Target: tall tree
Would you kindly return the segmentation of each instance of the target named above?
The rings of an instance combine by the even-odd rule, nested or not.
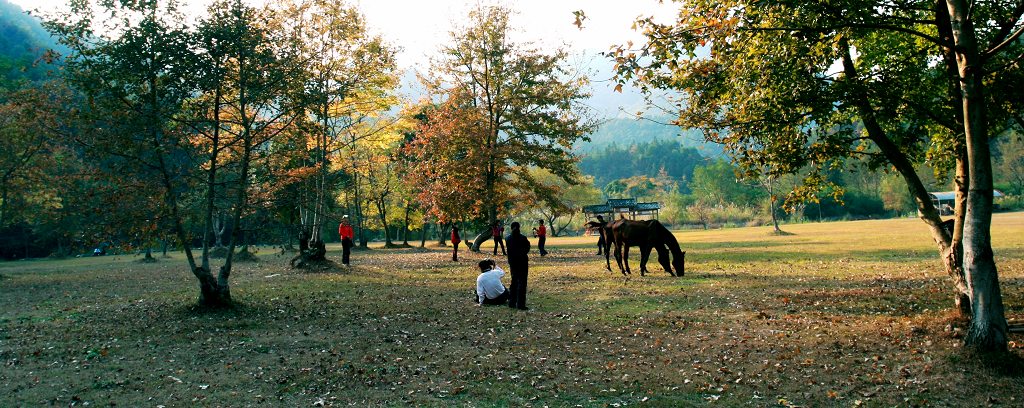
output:
[[[377,133],[391,121],[380,118],[380,113],[387,110],[396,102],[392,90],[397,86],[395,50],[380,37],[369,33],[364,16],[354,7],[345,3],[322,0],[285,1],[276,6],[282,10],[281,17],[276,23],[289,33],[289,44],[305,63],[301,92],[308,121],[308,158],[305,164],[315,172],[310,173],[308,199],[297,202],[298,210],[311,252],[305,255],[311,260],[322,260],[325,254],[323,237],[324,227],[329,220],[340,220],[340,214],[328,210],[336,207],[340,187],[354,188],[358,200],[347,207],[355,210],[356,226],[360,231],[361,245],[365,246],[365,236],[362,232],[363,218],[359,198],[360,179],[350,158],[359,140]],[[338,172],[348,172],[347,185],[339,186]]]
[[[478,218],[484,213],[483,198],[487,193],[480,176],[486,172],[490,149],[481,149],[477,143],[476,124],[482,121],[478,110],[472,108],[470,99],[453,92],[447,100],[437,106],[420,106],[414,109],[414,117],[418,120],[416,131],[409,135],[410,139],[403,151],[409,162],[408,183],[427,215],[441,224]],[[505,186],[495,186],[503,192]]]
[[[755,173],[767,166],[769,176],[812,169],[791,198],[812,198],[817,190],[830,187],[823,173],[843,167],[847,157],[866,157],[870,166],[892,166],[905,180],[923,220],[928,224],[957,291],[957,304],[973,318],[968,343],[981,349],[1005,349],[1005,322],[987,230],[991,211],[991,169],[985,124],[993,117],[1005,117],[1005,110],[1020,109],[1000,103],[1005,97],[984,94],[986,74],[1008,83],[1021,75],[1011,62],[1020,57],[1023,2],[979,3],[969,15],[963,1],[925,1],[877,2],[867,1],[758,3],[741,0],[723,2],[684,1],[674,24],[659,24],[648,18],[637,21],[648,39],[637,52],[622,47],[614,52],[620,83],[633,82],[646,89],[659,88],[681,91],[679,125],[704,129],[708,140],[724,144],[745,172]],[[953,234],[947,233],[913,164],[927,160],[937,171],[955,171],[959,197]]]
[[[183,111],[184,101],[193,94],[191,36],[173,2],[161,7],[154,2],[94,4],[87,1],[71,3],[70,10],[50,17],[45,25],[72,51],[65,62],[68,82],[89,98],[85,113],[89,120],[80,137],[95,155],[107,158],[109,168],[133,175],[142,182],[156,181],[162,190],[160,204],[173,221],[174,231],[185,250],[190,269],[200,283],[201,302],[211,304],[223,303],[231,298],[210,272],[196,265],[186,227],[180,195],[189,189],[189,156],[187,136],[173,119]]]
[[[244,4],[239,0],[221,0],[209,6],[209,18],[200,23],[201,40],[205,47],[197,71],[204,73],[204,98],[210,101],[203,117],[205,126],[198,127],[210,146],[201,155],[200,166],[207,168],[204,226],[204,238],[211,231],[217,207],[218,185],[223,185],[223,199],[231,233],[226,244],[226,257],[218,272],[218,286],[221,292],[229,295],[228,282],[232,270],[236,246],[240,243],[243,217],[252,210],[253,170],[261,160],[265,159],[264,146],[275,139],[299,117],[292,91],[294,78],[298,77],[305,64],[278,44],[284,40],[283,32],[266,23],[274,15],[271,9],[258,9]],[[205,238],[200,268],[210,270],[208,246]],[[218,166],[218,158],[228,161]]]
[[[212,4],[210,18],[201,22],[200,36],[186,25],[175,3],[73,3],[70,11],[50,19],[48,25],[72,51],[67,61],[68,80],[88,97],[89,122],[85,123],[80,138],[93,154],[108,161],[107,170],[134,177],[112,177],[129,185],[157,182],[162,199],[155,202],[152,219],[165,218],[185,252],[187,262],[200,287],[200,304],[220,306],[231,301],[229,280],[242,217],[250,205],[252,167],[266,143],[284,129],[292,111],[283,86],[297,65],[280,55],[275,45],[279,42],[261,22],[267,20],[260,12],[235,0]],[[231,232],[226,259],[216,276],[212,273],[206,244],[199,260],[193,251],[193,231],[199,230],[203,241],[209,239],[215,205],[229,214]],[[192,200],[204,202],[202,216],[192,216]],[[198,218],[203,228],[193,228],[189,222]]]
[[[469,178],[455,181],[462,185],[482,185],[483,194],[478,197],[485,220],[492,222],[498,219],[500,204],[510,200],[509,191],[536,191],[541,187],[529,175],[527,169],[532,166],[543,168],[571,183],[578,183],[579,174],[571,148],[576,141],[583,140],[594,128],[594,122],[588,118],[583,102],[588,95],[582,90],[588,79],[568,71],[564,64],[567,55],[562,49],[546,54],[529,44],[517,44],[510,40],[510,11],[504,7],[480,7],[469,12],[468,25],[451,32],[452,42],[442,48],[440,57],[432,63],[431,78],[427,81],[430,93],[439,99],[451,100],[451,108],[475,111],[471,114],[457,116],[473,121],[461,126],[472,151],[485,154],[477,164],[484,168]],[[433,111],[438,114],[449,114],[449,109]]]

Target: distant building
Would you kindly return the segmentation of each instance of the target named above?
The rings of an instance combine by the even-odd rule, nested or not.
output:
[[[620,215],[630,219],[636,219],[640,217],[647,219],[658,219],[660,208],[660,203],[656,202],[638,202],[635,198],[615,199],[610,199],[604,204],[600,204],[584,206],[582,210],[587,217],[590,218],[600,215],[604,217],[606,221],[612,221],[619,218]]]
[[[952,191],[947,191],[945,192],[928,192],[929,195],[935,208],[939,211],[940,215],[952,215],[954,211],[955,206],[956,192]],[[999,198],[1004,197],[1004,194],[997,190],[993,190],[993,198]]]

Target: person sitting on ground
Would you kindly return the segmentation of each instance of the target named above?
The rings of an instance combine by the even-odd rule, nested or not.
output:
[[[477,306],[488,305],[502,305],[508,302],[509,293],[505,286],[501,283],[501,278],[505,273],[492,259],[484,259],[478,263],[481,272],[477,279],[476,296],[476,302]]]

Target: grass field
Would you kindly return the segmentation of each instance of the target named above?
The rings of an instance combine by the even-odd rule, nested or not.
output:
[[[477,261],[490,254],[462,253],[462,262],[452,263],[447,248],[355,251],[352,269],[313,273],[287,269],[287,258],[263,250],[259,262],[242,264],[231,278],[236,308],[209,312],[193,307],[199,290],[180,255],[149,265],[128,256],[0,263],[0,406],[341,406],[345,405],[512,406],[1024,406],[1024,337],[1011,334],[1013,357],[991,367],[962,351],[963,323],[952,318],[950,285],[925,226],[916,219],[785,225],[786,236],[772,236],[768,228],[675,232],[687,253],[687,276],[673,279],[652,261],[651,274],[626,281],[595,255],[595,237],[550,238],[548,257],[532,256],[527,313],[502,307],[475,307],[471,301]],[[1007,317],[1024,319],[1024,212],[995,215],[993,239]]]

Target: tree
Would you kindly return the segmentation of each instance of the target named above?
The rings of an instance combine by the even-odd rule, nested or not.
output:
[[[737,169],[725,160],[718,159],[711,161],[705,165],[699,166],[694,169],[693,177],[688,186],[693,195],[697,197],[697,201],[708,205],[717,206],[733,203],[742,206],[750,206],[756,202],[758,193],[748,185],[741,182],[737,175]]]
[[[208,304],[221,304],[230,300],[230,294],[209,271],[196,264],[186,230],[180,194],[188,189],[189,172],[187,136],[172,118],[182,113],[184,101],[194,92],[191,79],[192,55],[189,48],[192,39],[173,3],[162,8],[153,3],[103,4],[104,19],[98,21],[92,2],[74,2],[68,11],[50,18],[46,25],[72,52],[66,60],[67,79],[71,85],[88,97],[83,134],[79,137],[93,153],[108,160],[106,168],[134,175],[139,180],[158,180],[162,197],[157,202],[174,222],[174,230],[185,251],[192,272],[200,283],[200,302]]]
[[[670,178],[677,180],[689,179],[695,167],[703,163],[705,159],[696,148],[686,147],[677,140],[639,141],[631,145],[612,144],[602,149],[586,153],[582,157],[579,165],[581,172],[594,176],[598,186],[604,186],[615,180],[638,176],[654,176],[663,172]],[[602,128],[608,125],[602,124]]]
[[[354,213],[361,246],[365,247],[363,193],[364,181],[360,176],[366,172],[356,166],[359,140],[374,135],[389,124],[391,120],[380,120],[379,114],[394,105],[394,96],[390,93],[397,85],[394,51],[383,39],[368,32],[365,19],[357,9],[345,3],[320,0],[288,1],[281,1],[280,18],[274,23],[289,34],[289,45],[305,64],[300,91],[308,121],[308,158],[302,163],[313,171],[307,174],[308,192],[298,204],[298,211],[311,253],[299,255],[311,260],[323,260],[325,252],[322,234],[327,220],[339,220],[341,215],[327,210],[336,207],[340,186],[352,190],[354,198],[348,209]],[[347,177],[336,177],[342,172],[347,173]]]
[[[68,102],[68,94],[51,87],[27,88],[4,94],[0,100],[0,136],[4,142],[0,144],[0,229],[20,219],[24,212],[41,212],[41,209],[32,205],[33,198],[39,196],[45,189],[47,172],[58,164],[54,161],[53,152],[56,136],[53,131],[58,125],[54,103]]]
[[[576,216],[581,214],[580,209],[584,206],[601,201],[602,196],[600,191],[593,186],[593,177],[583,176],[579,185],[572,185],[543,169],[534,168],[530,170],[531,177],[535,179],[539,184],[548,187],[543,190],[544,194],[539,196],[534,200],[523,200],[519,202],[520,212],[528,214],[535,218],[541,218],[545,220],[552,236],[558,236],[571,226],[577,223]]]
[[[413,110],[418,121],[416,131],[410,135],[411,139],[404,149],[404,153],[409,159],[409,184],[416,194],[419,205],[423,207],[426,214],[443,224],[480,217],[483,212],[483,197],[488,194],[479,176],[487,171],[490,150],[479,148],[475,124],[482,120],[478,115],[480,111],[470,108],[470,99],[461,97],[459,93],[453,93],[448,99],[437,106],[421,106]]]
[[[242,218],[251,211],[253,169],[264,156],[265,145],[279,136],[298,116],[297,102],[289,92],[293,88],[292,81],[305,65],[277,45],[283,40],[283,33],[266,24],[270,19],[270,10],[260,10],[244,5],[240,0],[223,0],[212,4],[209,9],[210,18],[199,24],[206,53],[200,53],[203,63],[197,64],[197,71],[208,69],[202,83],[210,87],[200,88],[213,103],[205,118],[206,127],[200,127],[212,146],[201,158],[208,169],[204,238],[213,225],[218,184],[223,183],[231,231],[226,247],[226,257],[217,275],[221,292],[228,293],[228,280],[232,270],[236,247],[241,240]],[[217,158],[221,155],[232,162],[231,171],[218,174]],[[209,254],[205,238],[200,268],[209,270]]]
[[[532,167],[542,168],[572,184],[578,183],[579,175],[571,149],[575,141],[587,139],[585,135],[594,130],[594,122],[588,118],[583,103],[587,95],[582,89],[588,80],[568,71],[563,64],[568,54],[561,50],[546,54],[528,44],[515,44],[510,39],[509,10],[499,7],[478,7],[469,13],[469,25],[451,32],[452,42],[441,50],[442,54],[432,65],[432,77],[427,80],[428,89],[435,100],[444,100],[445,108],[426,112],[470,122],[452,126],[459,129],[468,153],[483,155],[471,166],[480,166],[482,170],[469,173],[466,178],[452,180],[454,188],[479,185],[483,193],[476,196],[488,224],[497,220],[502,203],[511,201],[510,191],[535,192],[543,187],[529,177],[528,169]],[[441,122],[437,117],[425,121],[436,125]]]
[[[69,82],[89,99],[80,139],[95,156],[104,160],[107,171],[131,176],[110,178],[126,186],[145,186],[158,179],[159,195],[137,195],[151,199],[138,204],[143,208],[153,208],[149,220],[166,219],[184,250],[190,270],[200,283],[200,304],[218,306],[231,302],[229,280],[242,217],[249,210],[253,166],[267,142],[280,134],[292,116],[285,88],[297,64],[277,53],[279,40],[260,22],[268,20],[259,11],[234,0],[212,4],[211,17],[201,23],[200,36],[185,25],[173,2],[162,7],[154,3],[102,3],[102,16],[99,20],[90,2],[75,2],[70,11],[51,19],[47,24],[73,52],[67,60]],[[206,244],[198,261],[193,251],[191,220],[198,218],[203,227],[199,228],[204,243],[211,234],[215,205],[222,205],[231,220],[227,256],[216,277],[211,270]],[[192,217],[193,202],[205,202],[203,216]]]
[[[802,188],[797,188],[790,198],[813,198],[816,190],[828,187],[821,173],[841,167],[847,157],[865,156],[870,166],[891,166],[904,178],[924,222],[929,225],[957,293],[957,304],[973,317],[967,343],[982,350],[1001,350],[1006,348],[1006,327],[988,232],[991,213],[991,164],[988,151],[988,123],[1015,108],[1002,95],[986,94],[985,75],[1010,83],[1019,83],[1020,70],[1009,68],[1021,53],[1021,2],[983,3],[970,10],[963,1],[759,3],[740,0],[728,2],[693,1],[683,5],[674,24],[658,24],[649,18],[637,21],[648,39],[638,52],[621,47],[612,54],[617,63],[620,83],[633,82],[645,88],[680,90],[679,125],[704,129],[708,140],[723,144],[746,173],[770,163],[770,174],[780,175],[810,168]],[[940,171],[956,170],[958,202],[953,235],[946,232],[913,165],[926,159]],[[831,70],[839,61],[843,64],[839,74]]]

